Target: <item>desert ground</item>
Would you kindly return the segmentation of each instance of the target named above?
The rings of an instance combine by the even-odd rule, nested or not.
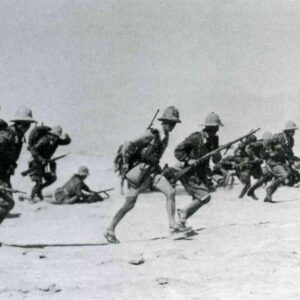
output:
[[[284,187],[279,189],[274,198],[279,203],[269,204],[263,202],[264,188],[258,189],[259,202],[249,198],[241,199],[236,198],[241,187],[238,183],[230,192],[219,188],[212,196],[212,200],[191,218],[189,225],[193,226],[197,234],[183,240],[175,240],[169,237],[164,195],[157,193],[146,193],[140,197],[135,208],[120,224],[116,233],[122,244],[108,245],[103,237],[103,233],[113,214],[125,199],[118,194],[117,179],[110,167],[94,162],[100,158],[84,156],[86,164],[91,166],[91,176],[87,182],[93,188],[103,188],[116,187],[109,200],[97,203],[56,206],[43,202],[34,205],[16,200],[16,205],[9,218],[4,221],[0,229],[0,239],[3,244],[0,250],[0,299],[65,299],[181,299],[231,299],[300,299],[299,281],[300,277],[300,202],[299,189]],[[58,172],[60,179],[48,192],[63,182],[76,168],[74,161],[82,161],[83,156],[71,156],[60,164]],[[29,180],[16,175],[14,182],[15,187],[28,191],[31,184]],[[181,207],[192,200],[178,187],[177,207]],[[19,166],[20,172],[26,164]],[[132,261],[141,262],[135,266]]]

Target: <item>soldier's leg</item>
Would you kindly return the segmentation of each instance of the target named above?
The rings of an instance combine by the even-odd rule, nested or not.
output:
[[[242,191],[240,193],[239,198],[243,198],[246,193],[251,186],[251,177],[249,172],[245,171],[241,172],[239,177],[242,184],[244,185]]]
[[[208,203],[210,201],[211,197],[209,193],[208,188],[203,184],[196,183],[192,181],[185,180],[181,180],[184,187],[188,193],[190,195],[193,197],[193,201],[184,208],[182,209],[178,209],[178,214],[180,221],[184,224],[185,224],[187,219],[190,217],[198,210],[204,205]]]
[[[266,192],[266,196],[264,200],[266,202],[274,203],[274,200],[273,202],[272,197],[275,192],[281,184],[288,184],[288,174],[284,167],[280,165],[278,165],[272,168],[274,179],[271,184],[267,187]]]
[[[29,162],[29,168],[35,170],[29,174],[31,179],[35,184],[31,192],[30,199],[33,203],[36,195],[38,197],[42,200],[43,200],[43,197],[41,193],[43,181],[44,167],[40,162],[33,160]]]
[[[11,193],[2,191],[0,193],[0,224],[1,224],[8,214],[13,208],[15,204]]]
[[[33,186],[30,197],[31,202],[32,201],[34,201],[35,196],[38,196],[42,201],[43,199],[43,197],[41,193],[42,189],[42,183],[43,185],[42,177],[40,175],[36,174],[37,175],[32,175],[31,178],[32,181],[35,182],[34,188]]]
[[[255,194],[255,190],[265,184],[273,178],[273,175],[271,171],[270,167],[266,166],[261,172],[262,173],[256,175],[260,175],[261,176],[260,177],[250,188],[247,193],[247,196],[251,197],[255,200],[259,200],[258,199]],[[259,176],[255,176],[258,177],[259,177]]]
[[[140,193],[146,189],[151,185],[151,179],[149,176],[142,184],[139,188],[133,188],[132,186],[128,189],[125,202],[121,208],[117,211],[112,220],[110,224],[106,230],[104,234],[105,237],[109,243],[119,243],[119,241],[116,237],[115,234],[115,230],[117,226],[119,223],[130,210],[132,210],[135,205],[137,198],[139,194]]]
[[[175,200],[175,189],[163,175],[156,175],[153,182],[153,188],[163,193],[166,197],[167,212],[168,216],[169,224],[170,228],[176,228],[179,226],[178,225],[175,220],[175,211],[176,207]]]
[[[80,200],[76,194],[75,196],[71,197],[65,197],[61,204],[74,204],[80,202]]]
[[[57,179],[57,178],[56,174],[50,173],[45,173],[44,175],[44,179],[45,181],[42,185],[42,190],[47,187],[54,183]]]
[[[56,162],[51,161],[49,165],[50,171],[51,172],[48,172],[44,173],[44,178],[45,182],[43,183],[42,188],[43,189],[49,186],[54,183],[57,179],[56,170]]]

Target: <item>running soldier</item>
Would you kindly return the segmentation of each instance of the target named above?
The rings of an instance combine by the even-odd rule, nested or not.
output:
[[[258,138],[254,135],[251,135],[238,145],[237,150],[236,148],[235,155],[238,159],[239,163],[235,166],[237,175],[241,182],[244,186],[238,198],[243,198],[251,186],[251,175],[255,179],[259,180],[262,176],[262,170],[261,166],[264,160],[261,157],[260,148],[258,152],[256,151],[248,152],[248,146],[256,142]],[[255,195],[252,195],[253,200],[255,197]]]
[[[254,143],[250,145],[248,149],[249,153],[260,152],[266,163],[266,165],[263,171],[263,176],[249,189],[247,194],[256,200],[257,198],[254,193],[257,188],[270,181],[272,182],[267,186],[266,191],[266,195],[264,201],[270,203],[275,203],[272,199],[273,195],[280,185],[284,184],[288,184],[288,168],[286,162],[286,155],[283,147],[274,136],[271,132],[265,132],[263,136],[263,142]]]
[[[219,127],[223,125],[219,116],[213,112],[208,114],[205,120],[204,128],[202,131],[193,133],[177,146],[175,150],[175,156],[179,161],[184,163],[183,167],[190,166],[196,166],[187,173],[182,176],[180,180],[187,193],[192,196],[193,200],[189,205],[182,209],[177,210],[179,220],[182,226],[186,226],[186,220],[190,217],[199,209],[210,201],[210,189],[208,179],[208,175],[210,171],[209,166],[210,158],[198,164],[197,160],[207,153],[218,148],[219,146],[219,138],[217,134]],[[217,153],[212,157],[213,163],[218,163],[221,158],[221,154]]]
[[[123,206],[118,210],[104,234],[105,237],[109,243],[120,243],[115,234],[115,230],[118,224],[129,211],[133,209],[137,200],[139,194],[146,190],[150,187],[161,192],[166,196],[169,225],[171,233],[185,231],[185,229],[179,226],[175,220],[175,189],[161,173],[159,162],[168,144],[169,134],[175,127],[177,123],[181,123],[178,110],[174,106],[170,106],[164,111],[163,115],[160,119],[162,128],[159,130],[151,128],[147,130],[145,134],[139,138],[124,144],[122,148],[123,160],[123,175],[128,182],[129,188],[126,195],[126,200]]]
[[[2,127],[0,134],[0,153],[1,151],[0,160],[0,186],[7,188],[12,188],[11,183],[11,176],[14,174],[24,141],[25,132],[26,133],[30,127],[31,123],[35,122],[32,115],[32,111],[26,107],[21,107],[16,113],[14,119],[10,121],[14,123],[10,126]],[[0,188],[0,225],[14,206],[13,194],[9,191],[1,190]]]
[[[42,190],[55,182],[57,178],[56,173],[56,162],[51,160],[51,158],[55,152],[58,146],[63,145],[70,145],[71,139],[68,134],[63,135],[61,126],[55,126],[43,136],[29,149],[32,155],[32,159],[29,163],[30,175],[32,181],[36,183],[32,190],[30,198],[30,202],[34,203],[36,201],[35,196],[36,196],[41,200],[43,200]]]
[[[287,121],[284,128],[283,132],[280,133],[275,136],[277,142],[281,144],[286,155],[286,160],[287,166],[289,169],[289,185],[291,185],[292,186],[300,181],[300,176],[299,172],[298,172],[295,167],[297,161],[298,163],[300,160],[297,156],[296,157],[293,150],[294,144],[294,138],[295,132],[298,128],[294,122],[292,121]]]

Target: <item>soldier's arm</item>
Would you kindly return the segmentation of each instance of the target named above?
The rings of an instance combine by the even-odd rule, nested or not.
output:
[[[82,183],[82,185],[81,189],[86,192],[90,193],[94,192],[84,183]]]
[[[195,134],[192,134],[188,137],[178,145],[175,149],[174,154],[177,160],[181,161],[182,162],[187,162],[191,159],[190,155],[193,148],[194,140],[196,138]]]
[[[234,155],[236,156],[240,156],[241,154],[242,148],[245,147],[244,142],[240,142],[237,146],[234,151]]]
[[[222,158],[222,156],[220,152],[215,153],[212,157],[212,160],[214,164],[216,164],[220,162]],[[215,136],[213,149],[215,149],[219,148],[219,137],[217,136]]]
[[[71,143],[71,139],[69,135],[67,134],[66,133],[64,138],[59,140],[59,145],[67,145]]]

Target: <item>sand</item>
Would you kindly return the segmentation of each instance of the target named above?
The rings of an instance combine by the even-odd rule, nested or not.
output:
[[[276,204],[269,204],[247,198],[241,200],[237,198],[241,186],[235,185],[233,190],[227,191],[220,189],[213,194],[211,201],[191,218],[190,223],[198,234],[185,240],[174,240],[169,237],[164,195],[157,193],[150,193],[140,196],[135,208],[120,224],[116,233],[122,244],[116,245],[107,245],[103,233],[113,214],[124,200],[115,189],[110,199],[100,203],[56,206],[46,203],[39,203],[35,205],[17,201],[11,218],[5,220],[0,229],[0,240],[5,244],[17,244],[23,248],[3,245],[0,249],[0,299],[73,299],[231,299],[300,299],[300,236],[299,232],[300,208],[299,189],[284,187],[280,188],[275,195]],[[191,198],[179,190],[177,197],[177,207],[183,207]],[[130,260],[143,260],[138,266],[130,264]],[[259,188],[258,195],[261,200],[265,191]],[[115,178],[110,170],[105,178]],[[109,183],[116,185],[117,181]],[[105,187],[110,187],[107,181]],[[49,246],[37,247],[44,244]]]

